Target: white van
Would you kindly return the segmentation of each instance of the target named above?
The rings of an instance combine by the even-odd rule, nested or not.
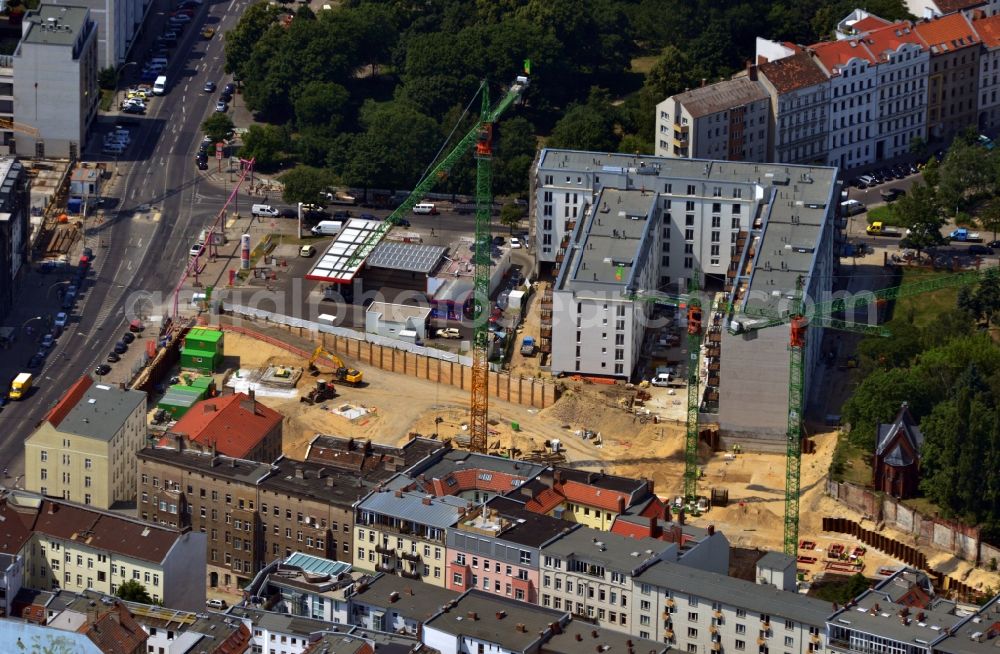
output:
[[[851,216],[866,212],[866,206],[862,203],[854,199],[850,199],[841,203],[841,215],[846,216]]]
[[[417,203],[413,208],[413,214],[431,215],[435,215],[439,213],[433,203]]]
[[[321,221],[311,229],[311,233],[315,236],[336,236],[343,228],[343,222],[339,221]]]
[[[311,257],[315,255],[316,249],[311,245],[304,245],[300,248],[299,257]]]
[[[270,205],[262,204],[253,204],[251,210],[252,215],[260,217],[264,216],[271,217],[276,217],[279,215],[279,211]]]
[[[155,79],[153,87],[153,93],[156,95],[162,95],[166,94],[167,86],[167,79],[165,75],[160,75]]]

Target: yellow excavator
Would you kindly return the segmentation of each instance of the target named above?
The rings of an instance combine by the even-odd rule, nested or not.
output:
[[[322,346],[318,346],[314,351],[308,363],[308,370],[313,377],[319,375],[319,369],[315,364],[316,360],[322,356],[333,362],[335,367],[334,374],[339,382],[348,384],[357,387],[363,383],[363,373],[357,369],[349,368],[337,355],[326,350]]]

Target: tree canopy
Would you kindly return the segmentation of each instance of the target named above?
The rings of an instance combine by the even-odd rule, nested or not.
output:
[[[119,585],[116,591],[116,596],[127,601],[131,601],[146,604],[153,604],[152,598],[143,584],[136,580],[130,579]]]
[[[499,120],[500,141],[495,149],[495,192],[525,194],[535,147],[547,136],[549,145],[610,151],[649,152],[654,144],[655,105],[671,94],[733,74],[754,54],[756,36],[807,43],[827,37],[837,22],[854,8],[849,0],[630,0],[439,0],[416,3],[405,0],[348,0],[328,11],[293,11],[262,0],[252,5],[225,38],[226,69],[239,78],[245,104],[260,121],[289,128],[285,153],[299,163],[326,168],[341,183],[411,187],[453,130],[459,135],[471,128],[480,108],[476,93],[485,79],[495,100],[531,60],[530,83],[520,106]],[[471,192],[474,187],[474,158],[468,155],[454,166],[444,184],[451,192]],[[890,20],[906,16],[903,0],[870,0],[868,9]],[[392,120],[372,123],[370,116],[376,111]],[[405,129],[402,118],[413,119],[415,129]],[[520,118],[516,128],[505,130],[503,125]],[[652,67],[635,63],[652,58]],[[503,143],[510,132],[518,136]]]

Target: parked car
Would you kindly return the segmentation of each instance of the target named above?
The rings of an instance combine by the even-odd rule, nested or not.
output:
[[[68,314],[65,312],[58,312],[55,317],[53,325],[58,328],[66,328],[68,321]]]
[[[977,244],[973,244],[968,247],[968,254],[975,256],[982,256],[989,255],[993,254],[993,249],[987,245]]]
[[[510,241],[510,245],[511,249],[519,249],[522,247],[519,238],[515,237],[511,237]]]
[[[211,93],[215,92],[216,88],[216,83],[212,81],[207,81],[203,87],[203,92]]]
[[[135,335],[130,332],[125,332],[120,340],[127,344],[131,344],[135,339]]]
[[[209,26],[204,28],[201,32],[201,36],[205,39],[212,39],[215,33],[215,28]]]
[[[53,334],[49,333],[44,335],[42,339],[40,344],[43,349],[49,349],[53,347],[55,343],[55,338]]]
[[[34,354],[25,366],[29,369],[35,369],[41,366],[44,361],[44,357],[37,354]]]
[[[119,354],[123,354],[128,351],[128,347],[124,342],[119,341],[114,346],[114,352]]]
[[[104,364],[100,364],[95,368],[94,373],[100,377],[109,374],[112,370],[110,365]]]
[[[234,94],[236,90],[236,85],[233,83],[227,83],[224,88],[223,92],[230,95]]]
[[[219,113],[224,113],[228,111],[228,104],[224,101],[218,101],[214,110]]]
[[[461,334],[457,328],[443,328],[436,331],[436,336],[440,338],[451,339],[461,339]]]
[[[1000,249],[1000,240],[994,240],[987,243],[987,246],[991,248],[992,249]]]
[[[196,165],[198,169],[203,171],[208,169],[208,160],[204,158],[200,158],[196,160]]]
[[[131,114],[141,115],[145,114],[146,110],[145,106],[140,104],[129,104],[125,103],[121,108],[121,112]]]
[[[120,355],[115,352],[110,352],[105,360],[109,363],[114,363],[120,361]]]

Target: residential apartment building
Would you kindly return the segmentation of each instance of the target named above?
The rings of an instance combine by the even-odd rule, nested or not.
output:
[[[357,504],[354,535],[355,545],[353,564],[356,569],[392,573],[417,581],[422,581],[441,587],[446,587],[447,556],[446,531],[471,512],[472,504],[459,498],[447,495],[439,497],[399,490],[398,486],[406,484],[406,477],[397,477],[383,488],[372,493]]]
[[[862,652],[886,651],[927,652],[954,654],[986,653],[996,649],[997,627],[1000,615],[995,597],[978,611],[971,611],[935,594],[931,581],[923,572],[911,569],[902,569],[862,594],[846,606],[833,608],[826,621],[830,650],[838,654],[856,654]]]
[[[736,161],[767,161],[770,126],[770,97],[763,85],[756,79],[756,70],[752,69],[750,74],[684,92],[670,97],[657,105],[657,130],[655,154],[659,156],[704,159],[722,159]]]
[[[971,18],[975,14],[981,14],[991,16],[1000,12],[1000,0],[905,0],[904,4],[909,13],[921,19],[929,19],[959,12]]]
[[[978,119],[978,101],[979,61],[981,42],[970,21],[963,13],[953,13],[934,20],[917,23],[914,29],[930,50],[927,116],[927,133],[930,140],[949,139],[970,126],[976,126]]]
[[[495,497],[508,494],[545,472],[547,468],[540,464],[452,449],[448,447],[439,450],[405,472],[411,481],[403,486],[402,490],[425,493],[440,497],[448,495],[477,504],[483,504]]]
[[[555,313],[571,324],[572,330],[551,339],[551,364],[553,371],[628,377],[638,361],[646,325],[653,309],[650,304],[631,301],[625,293],[659,288],[660,250],[663,237],[661,204],[656,190],[622,190],[605,186],[596,190],[596,197],[564,244],[565,254],[556,257],[559,273],[553,286],[552,303]],[[694,270],[693,243],[691,252],[683,255],[687,269]]]
[[[21,555],[24,567],[23,586],[41,590],[64,589],[79,592],[89,588],[107,594],[113,594],[122,583],[131,579],[144,585],[151,597],[169,607],[192,610],[202,610],[205,600],[204,571],[205,536],[187,529],[173,529],[151,525],[116,514],[22,492],[11,492],[2,498],[0,513],[9,537],[2,553]]]
[[[542,351],[550,351],[552,372],[632,378],[657,293],[686,292],[688,280],[697,275],[700,288],[726,293],[734,308],[721,322],[742,325],[757,306],[783,304],[801,280],[810,298],[828,297],[832,288],[833,248],[839,192],[834,168],[675,159],[543,149],[535,166],[535,239],[541,265],[546,267],[545,243],[559,243],[552,253],[556,284],[540,298]],[[776,447],[784,441],[788,415],[787,380],[788,376],[787,327],[769,328],[750,334],[720,334],[707,329],[714,364],[719,364],[718,411],[727,435]],[[817,360],[820,335],[808,339],[809,366]],[[566,209],[580,218],[554,222],[547,215],[562,216]],[[803,55],[819,76],[826,78],[809,56]]]
[[[137,493],[141,518],[153,523],[186,526],[206,534],[209,584],[227,586],[252,579],[268,562],[283,559],[298,551],[323,558],[351,561],[354,504],[382,482],[443,446],[439,442],[416,438],[401,448],[374,445],[369,442],[320,436],[312,442],[309,461],[297,461],[281,457],[271,465],[187,448],[179,438],[175,447],[146,448],[138,453],[139,483]]]
[[[983,47],[980,55],[978,89],[979,96],[978,105],[978,130],[983,131],[991,131],[1000,128],[1000,59],[1000,15],[996,15],[986,18],[980,18],[973,20],[973,28],[982,40]]]
[[[30,180],[23,164],[16,157],[0,157],[0,320],[2,320],[12,308],[15,295],[28,261],[28,248],[30,235],[29,212]],[[4,100],[0,99],[0,115]],[[0,81],[0,90],[5,85]]]
[[[131,502],[135,497],[136,452],[144,446],[147,437],[146,422],[146,393],[97,382],[86,374],[68,390],[39,426],[25,441],[25,489],[99,508],[109,508],[117,502]]]
[[[461,593],[426,583],[417,583],[392,574],[378,573],[373,577],[354,584],[350,592],[350,624],[377,631],[399,633],[419,637],[424,624],[444,606],[457,599]]]
[[[609,531],[618,517],[637,508],[643,515],[647,511],[662,512],[663,503],[655,495],[652,481],[645,479],[635,479],[593,471],[587,471],[561,467],[555,467],[523,485],[519,490],[518,499],[524,500],[526,508],[530,511],[553,516],[562,520],[582,524],[600,530]]]
[[[851,169],[871,164],[876,159],[872,141],[876,127],[876,58],[869,50],[864,40],[860,38],[823,42],[810,47],[809,52],[830,79],[830,96],[827,162],[840,168]]]
[[[88,8],[97,26],[97,48],[99,68],[114,67],[116,69],[126,63],[129,52],[140,34],[146,18],[154,5],[153,0],[47,0],[47,4],[83,7]]]
[[[830,126],[830,86],[828,77],[811,56],[805,52],[799,51],[783,58],[761,63],[758,67],[758,77],[770,94],[773,125],[769,147],[770,160],[783,163],[808,164],[823,164],[827,163],[828,133]]]
[[[172,427],[168,437],[179,434],[193,445],[205,450],[212,450],[225,456],[269,463],[282,455],[282,432],[283,418],[281,414],[257,401],[253,389],[247,394],[239,393],[202,400],[194,405]]]
[[[78,159],[85,144],[99,105],[97,29],[87,7],[43,4],[38,8],[25,14],[22,21],[22,37],[13,54],[13,117],[20,125],[18,133],[6,141],[16,140],[16,151],[30,156]]]
[[[273,561],[261,570],[244,591],[252,596],[267,598],[266,603],[275,612],[321,620],[340,625],[351,624],[349,612],[349,599],[356,583],[369,579],[364,573],[352,574],[350,564],[296,551],[287,558]]]
[[[676,563],[661,561],[644,569],[635,579],[630,620],[637,635],[663,643],[678,651],[746,652],[755,650],[760,654],[809,654],[826,651],[825,624],[830,611],[829,603],[790,591],[754,583]]]
[[[676,559],[677,545],[650,538],[638,539],[582,528],[567,533],[549,542],[542,549],[540,603],[542,607],[563,610],[595,622],[600,627],[631,633],[631,603],[634,599],[633,578],[662,558]],[[728,550],[723,559],[728,566]]]
[[[665,654],[668,648],[662,644],[623,635],[572,619],[568,612],[541,608],[471,590],[440,610],[424,627],[422,642],[429,648],[442,654],[466,654],[486,652],[501,654],[580,654],[584,652],[632,652],[636,654]]]
[[[552,540],[577,527],[562,520],[527,510],[523,504],[511,498],[495,498],[466,515],[455,527],[447,530],[447,545],[448,565],[446,579],[446,587],[460,593],[473,588],[489,593],[535,604],[539,603],[538,593],[539,583],[540,549]]]
[[[877,132],[874,137],[874,162],[908,155],[915,140],[926,140],[927,83],[929,67],[930,51],[909,22],[899,22],[867,31],[862,39],[877,62],[876,106]]]
[[[18,553],[0,553],[0,617],[9,617],[14,615],[12,601],[24,584],[24,563],[23,556]]]

